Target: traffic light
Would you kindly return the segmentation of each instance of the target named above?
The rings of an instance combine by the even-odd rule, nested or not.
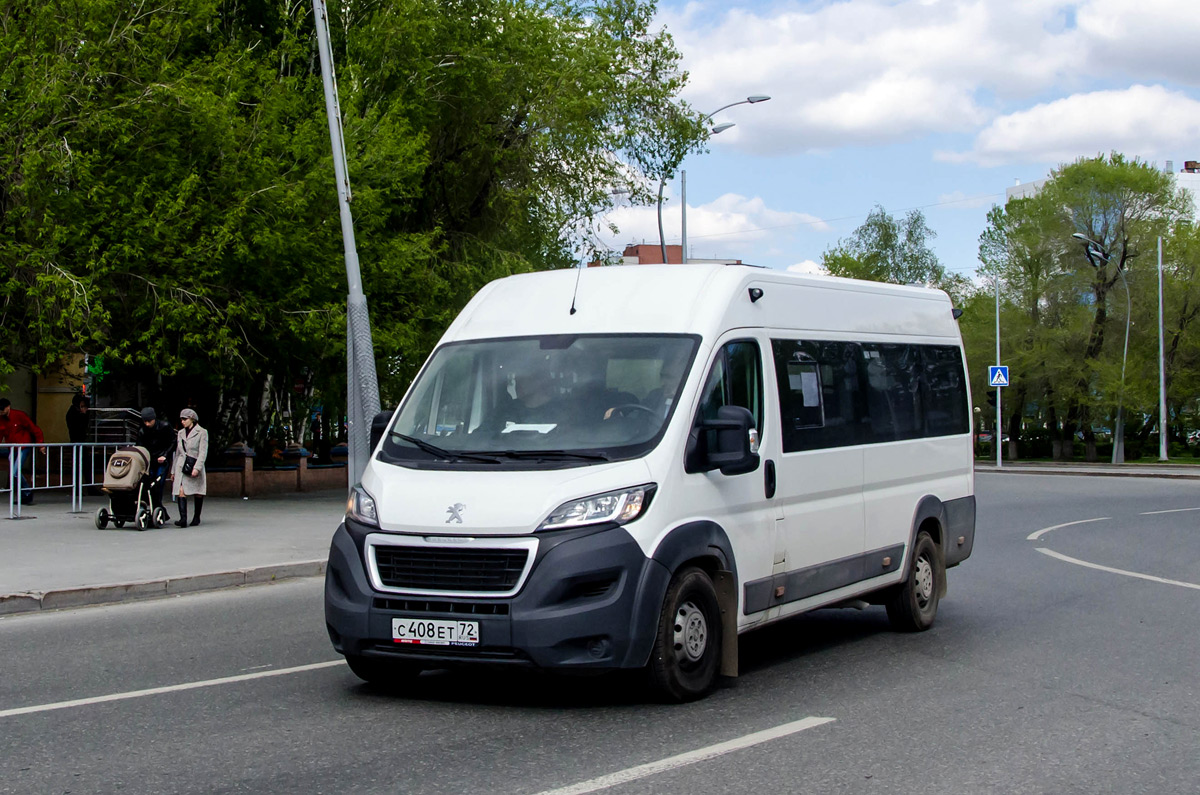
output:
[[[996,406],[997,396],[997,389],[991,389],[986,392],[987,397],[987,401],[990,406],[994,408]]]

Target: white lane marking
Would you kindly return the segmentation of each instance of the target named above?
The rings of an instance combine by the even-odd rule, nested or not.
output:
[[[65,709],[163,694],[280,676],[344,665],[344,660],[339,660],[227,677],[107,695],[4,710],[0,710],[0,718]]]
[[[1200,584],[1196,584],[1162,578],[1154,576],[1105,566],[1069,557],[1045,548],[1038,547],[1037,551],[1062,561],[1093,569],[1163,584],[1173,585],[1196,590],[1200,590]]]
[[[1192,508],[1171,509],[1167,510],[1153,511],[1140,513],[1141,516],[1164,514],[1180,512],[1200,511],[1200,507],[1190,507]]]
[[[1027,540],[1037,540],[1043,535],[1052,531],[1070,526],[1108,520],[1111,517],[1099,517],[1097,518],[1074,521],[1048,527],[1036,531],[1027,536]]]
[[[833,722],[835,718],[819,717],[809,717],[804,719],[750,734],[721,743],[671,757],[658,761],[637,766],[565,787],[541,792],[537,795],[580,795],[593,792],[706,760]]]

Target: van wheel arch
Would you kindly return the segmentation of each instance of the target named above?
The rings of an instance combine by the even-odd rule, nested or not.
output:
[[[735,678],[738,674],[738,637],[737,633],[738,599],[738,580],[736,563],[728,536],[720,525],[709,521],[696,521],[672,529],[658,546],[651,558],[666,569],[671,577],[688,566],[698,568],[710,578],[716,591],[722,621],[720,675]]]
[[[938,599],[945,598],[947,591],[947,579],[944,574],[945,570],[945,529],[948,523],[944,503],[934,495],[927,495],[920,500],[915,511],[906,552],[906,564],[915,552],[915,545],[919,533],[923,531],[928,533],[935,546],[940,563],[941,576],[938,583]],[[907,573],[911,567],[905,565],[906,576],[902,583],[907,581]]]

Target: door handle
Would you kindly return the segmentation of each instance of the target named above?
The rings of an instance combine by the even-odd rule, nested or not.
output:
[[[776,492],[776,469],[773,460],[768,459],[765,464],[764,471],[765,475],[765,495],[768,499],[773,498]]]

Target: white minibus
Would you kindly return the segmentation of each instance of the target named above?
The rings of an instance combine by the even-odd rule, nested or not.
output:
[[[931,289],[786,273],[741,265],[690,264],[593,268],[512,276],[485,285],[452,323],[396,409],[375,419],[373,454],[332,541],[324,589],[328,634],[355,674],[369,682],[397,682],[424,669],[473,664],[526,666],[563,671],[642,669],[664,699],[683,702],[707,693],[719,675],[737,675],[738,634],[817,607],[881,604],[896,630],[929,629],[947,589],[946,571],[971,555],[975,524],[970,399],[961,338],[949,296]]]

